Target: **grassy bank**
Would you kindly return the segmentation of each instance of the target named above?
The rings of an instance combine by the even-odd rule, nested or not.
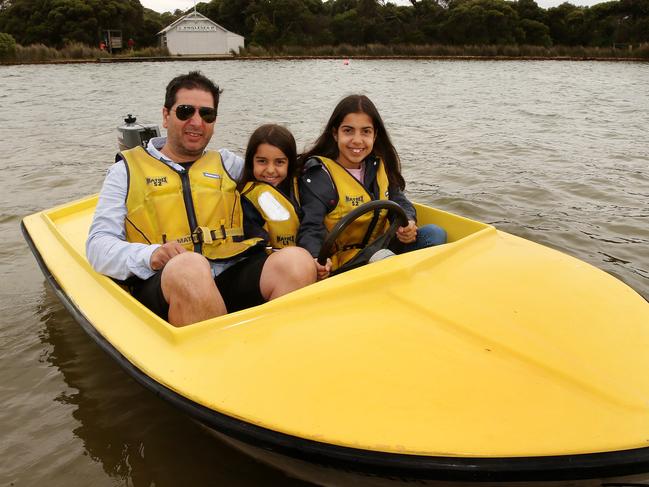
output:
[[[329,46],[309,47],[287,46],[279,48],[265,48],[257,46],[251,46],[242,51],[240,57],[317,57],[321,56],[352,57],[446,57],[454,58],[471,57],[493,58],[497,57],[516,58],[537,58],[608,59],[612,58],[623,59],[639,58],[649,60],[649,43],[629,48],[607,48],[572,46],[557,46],[549,47],[525,45],[467,45],[463,46],[441,45],[385,45],[373,44],[361,46],[354,46],[342,44],[337,46]]]
[[[605,48],[574,46],[554,46],[550,47],[523,45],[470,45],[462,46],[440,45],[388,45],[372,44],[360,46],[346,45],[309,47],[289,46],[278,48],[248,47],[235,57],[240,59],[321,58],[425,58],[474,59],[478,58],[493,59],[586,59],[649,60],[649,44],[622,48],[609,47]],[[106,61],[149,60],[227,59],[229,57],[205,56],[171,56],[166,48],[147,48],[110,55],[107,51],[74,42],[61,49],[56,49],[40,44],[26,46],[16,45],[15,53],[11,58],[0,60],[6,64],[54,63]]]
[[[22,64],[52,62],[81,61],[93,61],[99,59],[117,58],[150,57],[166,57],[170,55],[166,48],[145,48],[131,51],[127,51],[117,54],[111,54],[104,50],[79,43],[71,43],[61,49],[57,49],[40,44],[36,44],[25,46],[18,44],[16,46],[14,55],[6,59],[1,60],[7,63],[17,63]]]

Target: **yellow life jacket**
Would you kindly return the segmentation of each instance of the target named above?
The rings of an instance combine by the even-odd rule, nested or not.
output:
[[[240,196],[236,189],[236,184],[226,172],[218,152],[210,151],[194,162],[188,171],[177,171],[150,155],[140,146],[122,153],[128,172],[128,191],[126,200],[127,214],[125,226],[127,241],[150,244],[177,241],[188,250],[197,252],[212,260],[227,259],[244,252],[258,243],[262,239],[244,239]]]
[[[281,192],[268,183],[253,181],[246,184],[242,191],[241,195],[253,204],[265,221],[264,228],[268,233],[270,246],[274,249],[278,249],[296,245],[297,236],[300,220],[294,203]]]
[[[329,232],[347,214],[364,203],[375,199],[356,178],[337,162],[324,157],[317,157],[326,167],[331,177],[338,196],[338,202],[335,208],[326,215],[324,222],[325,226]],[[335,246],[336,251],[332,257],[332,270],[336,270],[351,259],[368,243],[387,231],[389,224],[386,210],[381,210],[377,219],[375,220],[374,212],[367,213],[359,218],[343,232],[336,241]],[[377,159],[378,168],[376,177],[379,193],[379,199],[387,200],[389,195],[388,191],[389,181],[382,161]]]

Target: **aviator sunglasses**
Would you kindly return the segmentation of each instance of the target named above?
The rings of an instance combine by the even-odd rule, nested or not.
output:
[[[176,116],[179,120],[183,121],[187,120],[193,116],[197,108],[200,116],[205,123],[212,123],[215,121],[217,114],[216,108],[208,107],[195,107],[192,105],[181,104],[183,105],[179,105],[175,108]]]

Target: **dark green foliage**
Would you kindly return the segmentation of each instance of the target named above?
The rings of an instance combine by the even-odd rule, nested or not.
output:
[[[445,20],[441,26],[442,38],[452,44],[515,44],[524,36],[519,26],[518,12],[509,4],[501,0],[455,0],[449,4],[449,10]]]
[[[549,27],[543,23],[536,20],[532,20],[527,18],[520,21],[520,27],[525,35],[522,43],[530,45],[537,45],[548,46],[552,45],[552,40],[549,34]]]
[[[636,44],[649,41],[649,0],[617,0],[590,7],[578,7],[568,3],[546,10],[538,6],[535,0],[411,0],[410,6],[399,6],[385,1],[369,0],[214,0],[197,5],[199,11],[224,27],[245,36],[248,43],[266,47],[341,45],[360,46],[371,44],[427,44],[527,45],[610,46],[621,43]]]
[[[61,47],[71,42],[79,42],[96,46],[101,38],[101,31],[105,29],[121,29],[123,38],[136,37],[143,23],[143,8],[138,0],[12,0],[7,8],[0,13],[0,23],[2,30],[11,33],[19,44],[25,45],[39,43],[54,47]]]
[[[6,33],[0,32],[0,59],[12,59],[15,57],[16,45],[15,39],[11,35]]]
[[[613,0],[590,7],[579,7],[567,2],[547,10],[539,7],[535,0],[410,0],[409,6],[399,6],[384,0],[213,0],[198,3],[197,10],[223,27],[244,36],[248,45],[269,49],[275,52],[323,46],[340,46],[341,53],[363,47],[373,46],[368,52],[380,53],[389,51],[390,46],[450,45],[455,46],[489,46],[485,51],[493,51],[495,46],[574,46],[597,47],[618,50],[640,49],[642,43],[649,43],[649,0]],[[97,47],[104,29],[120,29],[124,39],[133,38],[138,49],[157,44],[156,34],[185,13],[179,10],[162,14],[142,7],[138,0],[0,0],[0,32],[7,32],[21,45],[38,44],[60,48],[75,41]]]
[[[555,44],[564,45],[568,46],[582,44],[584,32],[584,8],[578,7],[567,2],[556,7],[548,9],[548,25],[550,29],[550,34]]]

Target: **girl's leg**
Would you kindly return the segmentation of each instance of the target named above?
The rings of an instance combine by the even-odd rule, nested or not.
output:
[[[447,236],[446,232],[443,228],[433,224],[429,224],[418,228],[416,241],[412,243],[404,245],[403,252],[407,252],[420,249],[442,244],[447,243]]]

